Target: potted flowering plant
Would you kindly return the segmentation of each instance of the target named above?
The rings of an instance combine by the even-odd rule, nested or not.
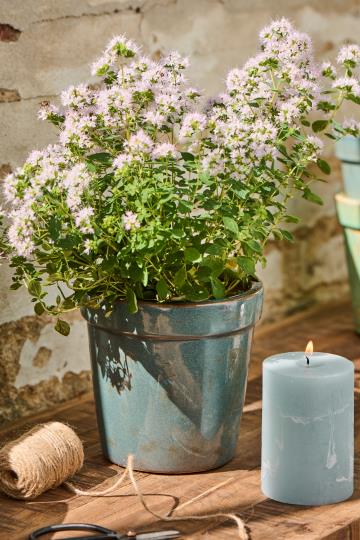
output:
[[[44,102],[39,115],[59,127],[59,143],[31,153],[24,165],[6,178],[4,186],[6,224],[3,235],[3,249],[14,267],[13,290],[26,284],[38,315],[47,312],[57,317],[56,330],[66,335],[70,329],[60,314],[80,307],[88,323],[98,419],[105,454],[113,461],[124,465],[128,452],[134,453],[137,469],[168,472],[187,472],[220,466],[234,455],[244,397],[253,326],[261,315],[262,287],[255,274],[256,263],[265,263],[264,248],[270,238],[292,240],[291,234],[282,224],[298,222],[287,210],[287,200],[297,195],[320,205],[321,201],[311,188],[319,173],[329,174],[330,167],[320,156],[324,142],[311,132],[322,132],[332,140],[347,134],[349,129],[333,120],[344,99],[359,102],[359,81],[349,75],[348,58],[342,62],[346,75],[336,79],[334,67],[328,64],[319,69],[313,61],[310,37],[297,31],[283,18],[260,33],[261,52],[227,77],[225,92],[205,103],[198,90],[187,84],[184,72],[189,61],[174,52],[157,62],[141,55],[138,47],[123,36],[113,38],[91,71],[103,79],[102,86],[72,86],[61,94],[62,108]],[[55,285],[60,291],[55,303],[48,303],[46,287]]]

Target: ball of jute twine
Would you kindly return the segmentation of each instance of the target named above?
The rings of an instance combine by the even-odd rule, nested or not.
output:
[[[30,500],[35,498],[47,490],[58,486],[81,469],[84,459],[83,445],[76,433],[68,426],[59,422],[51,422],[44,424],[40,424],[13,441],[7,443],[0,451],[0,489],[9,496],[18,499]]]
[[[237,526],[239,540],[249,540],[244,522],[237,514],[219,512],[201,515],[174,515],[177,511],[206,496],[219,489],[232,480],[231,478],[216,485],[178,507],[173,511],[163,514],[153,511],[148,505],[143,494],[140,489],[134,475],[134,456],[129,455],[126,468],[111,486],[101,491],[84,491],[66,481],[82,468],[84,457],[83,445],[76,433],[67,425],[57,422],[50,422],[33,428],[15,440],[6,444],[0,451],[0,489],[13,498],[29,500],[35,498],[47,490],[58,486],[63,483],[72,493],[80,496],[97,497],[103,497],[115,491],[128,476],[141,505],[147,512],[158,519],[167,522],[187,521],[191,520],[200,521],[219,518],[232,520]],[[47,501],[43,504],[55,503],[59,501]]]

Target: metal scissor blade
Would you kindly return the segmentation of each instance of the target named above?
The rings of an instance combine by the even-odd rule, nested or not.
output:
[[[135,538],[137,539],[135,540],[167,540],[171,539],[178,538],[182,535],[181,534],[180,532],[176,530],[169,530],[167,531],[161,531],[145,533],[137,534]]]
[[[109,533],[109,534],[92,536],[88,536],[84,537],[85,536],[78,537],[80,536],[72,537],[62,538],[58,540],[127,540],[129,536],[120,535],[116,533]]]

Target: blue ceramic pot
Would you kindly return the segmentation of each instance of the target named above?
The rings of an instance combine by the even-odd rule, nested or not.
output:
[[[133,454],[137,470],[167,473],[187,473],[208,470],[222,465],[234,457],[245,394],[253,328],[261,314],[263,295],[262,285],[256,281],[249,292],[221,301],[165,304],[139,301],[139,311],[133,315],[128,312],[126,302],[118,302],[111,316],[106,318],[103,310],[83,309],[82,313],[88,323],[89,336],[98,424],[104,454],[111,462],[126,465],[128,454]]]
[[[349,278],[352,302],[355,331],[360,334],[360,244],[360,199],[351,198],[342,193],[338,193],[335,197],[336,206],[338,218],[340,223],[343,227],[346,254]]]
[[[336,143],[336,155],[342,162],[342,172],[344,183],[345,192],[348,197],[360,199],[360,138],[349,136],[347,136]]]

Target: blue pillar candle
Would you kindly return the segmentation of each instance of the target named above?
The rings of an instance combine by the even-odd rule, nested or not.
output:
[[[271,356],[265,360],[263,366],[262,460],[261,471],[262,491],[267,497],[285,503],[304,505],[321,505],[343,501],[353,494],[354,419],[354,366],[348,359],[336,355],[318,352],[306,357],[303,352],[290,352]]]

